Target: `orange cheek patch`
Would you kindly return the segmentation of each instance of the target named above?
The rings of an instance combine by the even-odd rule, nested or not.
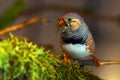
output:
[[[72,19],[72,21],[70,23],[72,30],[76,30],[80,27],[81,23],[81,21],[79,19],[75,18],[76,19]]]
[[[74,22],[70,22],[70,23],[72,30],[77,30],[78,29],[80,25],[78,23]]]

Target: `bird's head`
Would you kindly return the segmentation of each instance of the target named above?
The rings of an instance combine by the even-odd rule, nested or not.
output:
[[[67,13],[69,14],[65,14],[64,16],[59,19],[58,24],[58,28],[59,28],[63,31],[61,32],[71,31],[75,31],[80,28],[80,27],[82,23],[82,18],[76,13]]]

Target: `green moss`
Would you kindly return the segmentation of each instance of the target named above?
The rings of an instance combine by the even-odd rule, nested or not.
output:
[[[91,72],[87,69],[82,67],[81,68],[79,64],[75,62],[67,63],[64,62],[61,57],[57,56],[55,56],[49,51],[45,51],[43,47],[38,47],[37,45],[33,45],[32,43],[27,42],[27,40],[22,41],[20,40],[19,40],[11,34],[10,33],[10,38],[2,41],[0,43],[0,80],[9,80],[7,79],[16,80],[51,80],[101,80],[100,78],[90,73]]]

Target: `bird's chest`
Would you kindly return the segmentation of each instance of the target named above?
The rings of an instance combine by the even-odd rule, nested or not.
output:
[[[90,55],[89,51],[87,49],[88,45],[87,47],[85,44],[64,44],[63,43],[62,48],[66,53],[67,54],[71,57],[75,58],[76,59],[80,59]]]

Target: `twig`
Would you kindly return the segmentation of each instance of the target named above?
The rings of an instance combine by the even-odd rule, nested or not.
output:
[[[120,61],[108,60],[101,60],[100,65],[100,66],[111,65],[120,65]],[[93,60],[91,59],[87,60],[82,60],[78,62],[82,65],[91,66],[97,66],[97,63],[93,62]]]
[[[108,65],[110,65],[117,64],[115,65],[119,64],[120,66],[120,61],[107,60],[105,60],[101,62],[101,66]]]
[[[6,33],[18,30],[22,28],[27,27],[30,25],[35,23],[38,22],[39,18],[40,17],[35,17],[33,18],[32,18],[26,21],[13,26],[10,26],[0,31],[0,35],[6,34]]]

